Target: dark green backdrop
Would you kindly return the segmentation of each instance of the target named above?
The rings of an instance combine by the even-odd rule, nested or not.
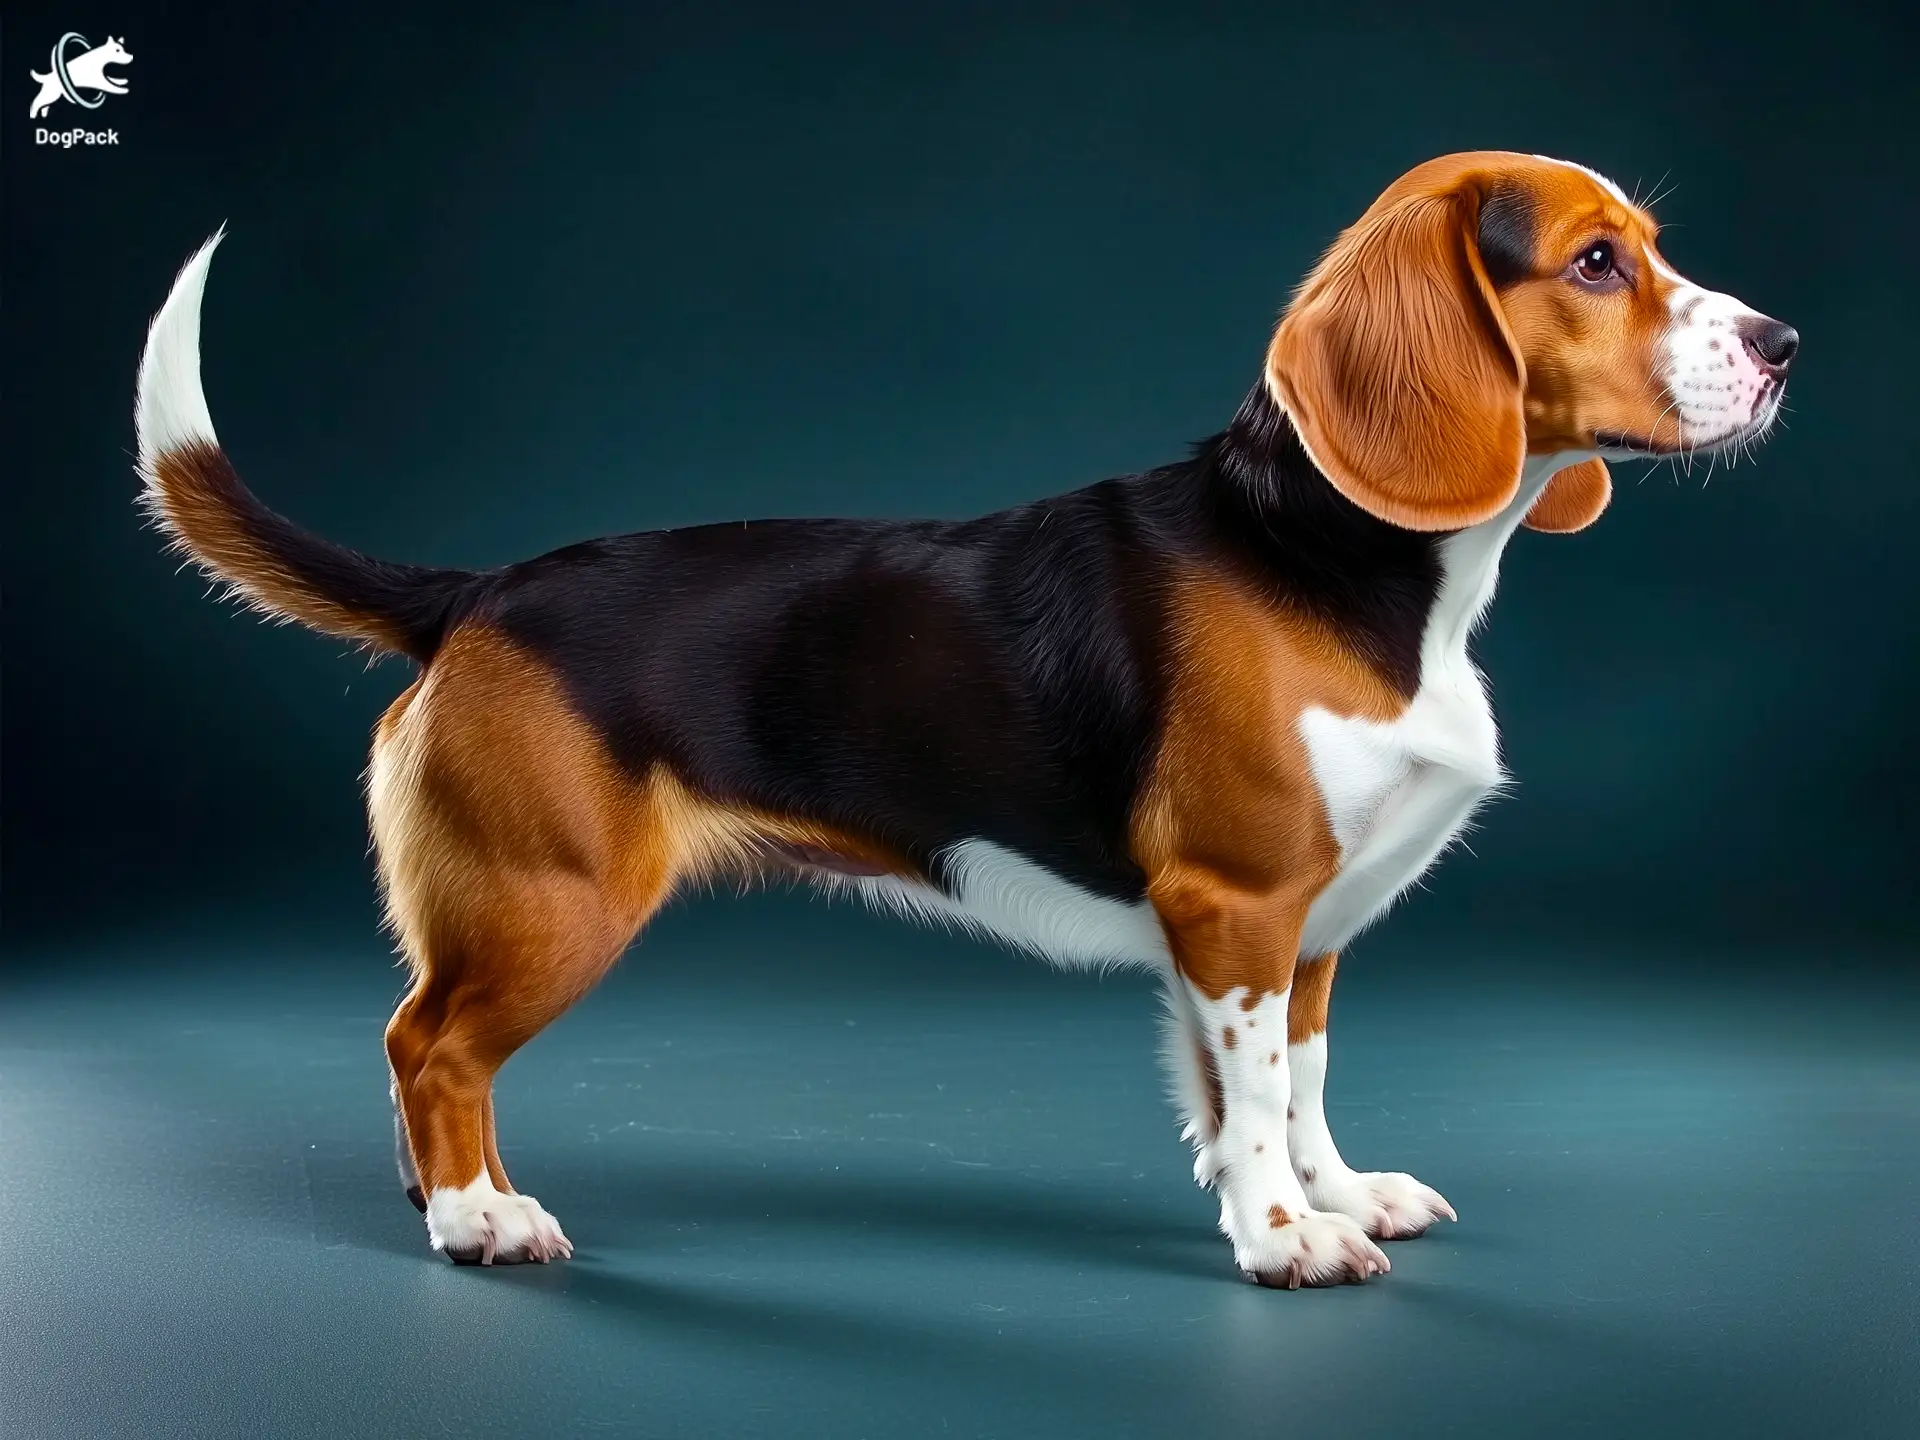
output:
[[[26,0],[0,30],[0,478],[0,720],[0,1428],[10,1436],[558,1434],[733,1435],[1893,1435],[1913,1429],[1920,1175],[1911,746],[1920,606],[1913,451],[1915,54],[1892,4],[1232,6],[731,5],[189,7]],[[581,1247],[570,1264],[474,1272],[435,1260],[393,1174],[381,1027],[402,975],[381,965],[358,785],[369,726],[407,674],[210,604],[135,519],[130,405],[143,327],[192,247],[229,222],[205,308],[206,387],[223,442],[264,497],[324,533],[390,557],[484,566],[598,532],[783,513],[970,514],[1164,460],[1224,421],[1254,378],[1274,313],[1324,244],[1409,165],[1459,147],[1538,149],[1671,194],[1660,208],[1673,261],[1801,329],[1789,427],[1751,465],[1681,479],[1622,466],[1612,513],[1582,536],[1519,538],[1483,644],[1518,786],[1342,972],[1329,1103],[1347,1156],[1419,1173],[1461,1212],[1364,1288],[1285,1295],[1241,1285],[1156,1090],[1147,981],[1062,975],[953,939],[774,896],[668,915],[638,957],[510,1066],[496,1100],[506,1161]],[[26,76],[64,30],[126,39],[131,93],[102,106],[118,148],[35,149]]]
[[[1663,244],[1676,264],[1802,330],[1789,425],[1753,466],[1680,478],[1623,466],[1612,513],[1581,537],[1520,539],[1482,645],[1520,784],[1396,922],[1400,935],[1559,935],[1795,947],[1897,942],[1914,932],[1911,742],[1920,612],[1912,419],[1915,80],[1896,8],[1690,3],[1643,14],[1596,6],[873,6],[518,7],[43,5],[8,15],[5,157],[4,918],[13,938],[251,907],[363,927],[371,921],[358,777],[370,722],[406,676],[210,605],[135,520],[130,405],[142,328],[184,256],[222,220],[231,226],[206,303],[206,385],[221,438],[268,500],[327,534],[390,557],[488,565],[594,533],[766,514],[970,514],[1164,460],[1225,419],[1254,375],[1272,315],[1323,244],[1401,170],[1439,151],[1498,146],[1578,158],[1633,186],[1671,185]],[[126,36],[132,93],[89,119],[120,131],[118,148],[62,152],[31,146],[23,75],[47,36],[72,26]]]

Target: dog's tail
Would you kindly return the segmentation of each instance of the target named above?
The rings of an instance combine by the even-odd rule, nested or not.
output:
[[[201,385],[199,361],[200,309],[206,274],[224,228],[187,261],[150,329],[139,372],[136,416],[143,506],[173,544],[237,597],[273,617],[410,656],[424,665],[484,583],[484,575],[471,571],[396,564],[376,560],[307,532],[265,505],[244,485],[219,446]]]

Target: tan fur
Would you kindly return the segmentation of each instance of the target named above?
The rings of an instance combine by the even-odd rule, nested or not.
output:
[[[871,865],[903,872],[899,859],[819,826],[728,807],[695,794],[662,766],[638,781],[620,770],[541,664],[485,628],[467,627],[452,635],[423,676],[379,721],[369,776],[369,806],[390,918],[415,978],[387,1030],[387,1045],[417,1172],[424,1190],[469,1184],[485,1165],[497,1189],[510,1188],[493,1139],[491,1080],[501,1063],[597,982],[647,919],[677,887],[710,875],[755,871],[769,841],[856,856]]]
[[[1589,449],[1597,432],[1616,432],[1671,446],[1680,436],[1656,357],[1673,282],[1656,271],[1655,223],[1578,169],[1508,152],[1470,152],[1429,161],[1401,178],[1329,249],[1277,327],[1268,353],[1267,379],[1277,401],[1290,412],[1313,459],[1343,493],[1374,514],[1413,529],[1455,529],[1492,516],[1513,496],[1522,457]],[[1475,239],[1480,207],[1497,188],[1524,190],[1535,222],[1533,274],[1495,294]],[[1604,461],[1594,459],[1557,474],[1526,517],[1532,529],[1563,533],[1585,528],[1604,510],[1612,492]],[[1609,240],[1637,278],[1632,289],[1596,294],[1566,283],[1565,269],[1584,246]]]
[[[1161,746],[1134,820],[1133,848],[1180,973],[1212,999],[1246,986],[1245,1004],[1290,985],[1299,935],[1312,900],[1337,872],[1339,854],[1296,722],[1302,710],[1316,704],[1336,713],[1387,721],[1407,703],[1321,622],[1264,599],[1248,582],[1194,573],[1169,595],[1175,659]]]
[[[1593,523],[1610,503],[1612,488],[1609,470],[1604,461],[1594,458],[1565,468],[1556,473],[1524,517],[1523,523],[1528,529],[1548,533],[1573,533]]]
[[[210,441],[193,441],[158,454],[150,468],[143,503],[177,549],[191,556],[205,573],[228,586],[258,610],[300,622],[328,634],[371,643],[387,650],[406,650],[406,640],[376,618],[333,603],[285,568],[280,560],[246,530],[233,497],[243,488],[224,453]]]
[[[1491,170],[1465,155],[1424,164],[1389,188],[1335,243],[1303,286],[1273,336],[1267,359],[1267,380],[1317,465],[1347,498],[1383,519],[1416,530],[1455,529],[1488,519],[1506,505],[1517,490],[1528,438],[1521,400],[1526,375],[1477,249],[1477,216]]]
[[[1331,993],[1338,959],[1337,954],[1330,953],[1296,965],[1288,1010],[1288,1044],[1301,1044],[1327,1029]]]
[[[1669,321],[1667,298],[1674,284],[1654,270],[1656,225],[1646,212],[1623,205],[1601,186],[1577,170],[1536,162],[1513,171],[1511,179],[1527,190],[1535,216],[1534,273],[1503,291],[1499,303],[1527,369],[1525,404],[1529,451],[1538,454],[1590,448],[1595,431],[1618,431],[1670,443],[1679,439],[1679,421],[1668,412],[1670,398],[1661,378],[1656,349]],[[1593,294],[1567,282],[1564,270],[1582,249],[1597,240],[1609,240],[1637,276],[1633,289]]]

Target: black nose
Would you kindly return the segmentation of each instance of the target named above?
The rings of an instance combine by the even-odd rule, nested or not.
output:
[[[1750,316],[1741,320],[1737,327],[1738,334],[1748,350],[1761,366],[1776,375],[1784,374],[1797,352],[1799,341],[1797,331],[1782,322],[1759,316]]]

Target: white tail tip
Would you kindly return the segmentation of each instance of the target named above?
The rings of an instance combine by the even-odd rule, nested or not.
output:
[[[217,447],[217,440],[200,381],[199,342],[201,301],[212,255],[225,233],[224,225],[184,264],[166,300],[152,322],[139,370],[136,421],[141,468],[150,475],[158,455],[193,441]]]

